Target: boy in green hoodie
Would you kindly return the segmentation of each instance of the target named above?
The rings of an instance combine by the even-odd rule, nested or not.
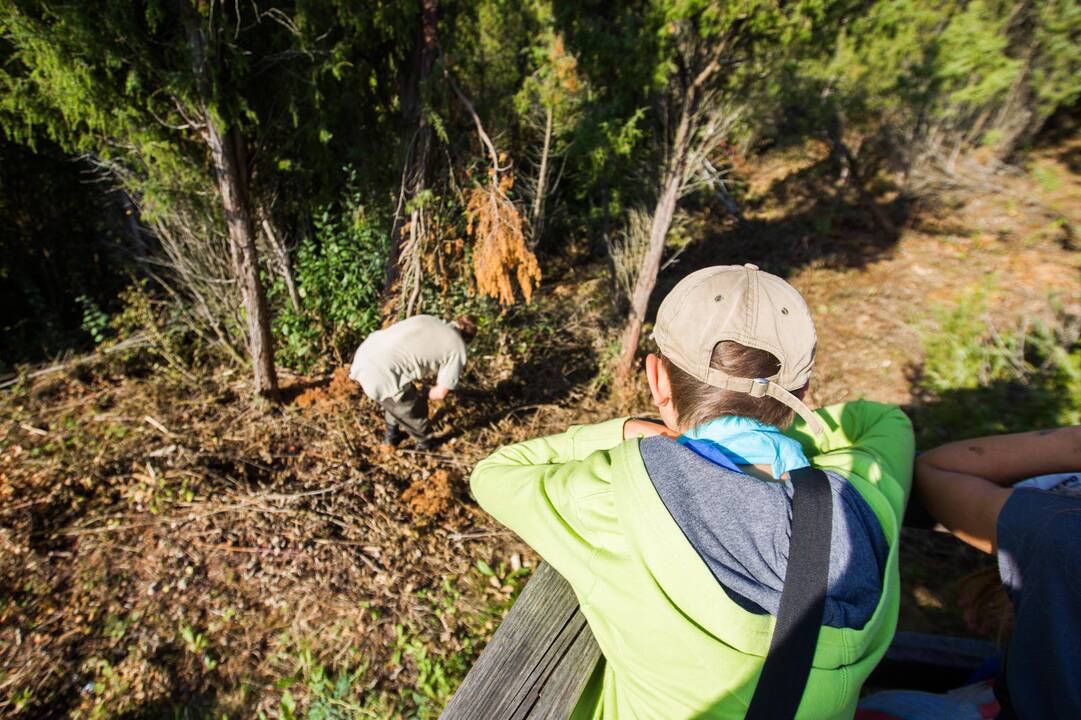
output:
[[[647,356],[646,376],[662,422],[622,418],[503,448],[476,466],[470,485],[480,505],[523,538],[571,584],[605,658],[574,712],[582,718],[741,718],[747,712],[773,633],[789,555],[792,490],[788,472],[810,465],[826,471],[834,506],[825,611],[797,718],[851,718],[862,683],[883,655],[895,631],[899,600],[898,535],[911,480],[913,441],[910,423],[897,407],[861,401],[810,411],[802,401],[814,362],[816,338],[809,310],[797,291],[781,279],[749,265],[708,267],[685,277],[661,303],[653,335],[661,354]]]

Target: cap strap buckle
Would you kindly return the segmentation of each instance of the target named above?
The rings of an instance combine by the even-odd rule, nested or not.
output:
[[[812,433],[818,436],[824,435],[826,429],[819,416],[812,411],[798,398],[789,391],[769,378],[742,378],[729,376],[712,367],[707,370],[705,382],[710,385],[728,390],[745,393],[756,398],[767,396],[772,397],[793,410],[806,422]]]

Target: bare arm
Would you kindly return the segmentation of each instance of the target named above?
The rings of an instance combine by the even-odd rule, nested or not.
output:
[[[980,438],[946,444],[921,455],[916,461],[916,489],[921,501],[933,516],[965,542],[985,552],[993,553],[996,549],[996,527],[999,514],[1011,492],[1009,486],[1028,477],[1081,469],[1081,425],[1050,430]]]

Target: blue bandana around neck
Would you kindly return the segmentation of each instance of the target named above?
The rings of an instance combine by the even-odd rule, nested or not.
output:
[[[772,469],[773,476],[778,479],[791,470],[807,467],[809,463],[798,441],[782,434],[778,428],[750,418],[725,415],[697,426],[680,436],[677,441],[703,457],[730,470],[741,472],[740,465],[768,464]]]

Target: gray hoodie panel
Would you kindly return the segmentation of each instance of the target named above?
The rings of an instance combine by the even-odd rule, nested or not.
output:
[[[642,440],[640,447],[644,465],[659,495],[679,527],[731,599],[751,612],[777,614],[790,546],[792,485],[786,482],[768,482],[718,466],[688,448],[659,435]],[[827,471],[834,503],[830,564],[824,626],[861,629],[873,613],[879,601],[888,548],[883,532],[868,502],[840,475]]]

